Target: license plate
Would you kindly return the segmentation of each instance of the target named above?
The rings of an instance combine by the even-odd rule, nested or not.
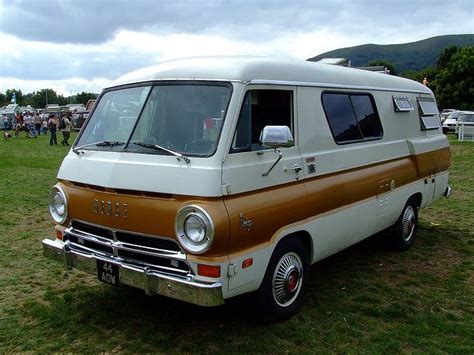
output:
[[[106,261],[98,260],[97,261],[97,267],[98,277],[99,281],[116,286],[120,285],[119,284],[119,274],[118,265]]]

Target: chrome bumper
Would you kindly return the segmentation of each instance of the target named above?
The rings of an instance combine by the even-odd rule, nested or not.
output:
[[[99,256],[93,253],[85,253],[70,249],[67,244],[58,239],[54,240],[46,238],[42,240],[44,256],[54,260],[62,261],[65,265],[67,269],[75,268],[97,276],[97,260],[101,260],[110,262],[118,266],[120,283],[144,290],[146,294],[152,295],[158,294],[202,306],[218,306],[224,303],[221,284],[217,282],[212,284],[197,282],[193,280],[186,280],[162,274],[146,268],[140,268],[126,264],[115,259]]]

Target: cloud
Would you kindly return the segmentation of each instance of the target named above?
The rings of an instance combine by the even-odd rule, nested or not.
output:
[[[9,88],[13,88],[20,89],[23,94],[41,90],[47,88],[52,89],[57,93],[64,96],[69,96],[78,93],[83,92],[100,93],[104,87],[106,87],[110,82],[110,80],[103,78],[96,78],[89,80],[82,78],[71,78],[60,80],[26,80],[10,77],[0,77],[0,85],[6,84],[6,87],[0,87],[0,91],[4,92]]]
[[[369,43],[384,44],[410,42],[441,34],[473,32],[473,1],[452,0],[448,1],[432,0],[429,5],[403,0],[395,2],[361,0],[356,2],[337,0],[333,1],[231,0],[170,1],[134,0],[0,0],[0,51],[0,90],[14,87],[14,83],[25,85],[20,87],[26,93],[26,87],[36,88],[40,85],[57,85],[61,93],[68,94],[82,84],[85,88],[98,88],[106,82],[138,68],[174,58],[202,55],[237,55],[242,54],[274,56],[305,59],[333,49]]]
[[[113,39],[103,44],[83,45],[48,43],[20,40],[12,36],[0,34],[0,40],[3,44],[4,52],[1,59],[1,72],[6,73],[8,77],[26,81],[64,80],[71,78],[82,78],[86,80],[101,77],[111,80],[133,70],[169,59],[184,57],[208,55],[267,55],[305,59],[314,53],[332,49],[345,43],[344,38],[332,35],[326,31],[298,34],[289,34],[258,45],[250,41],[234,41],[218,35],[193,34],[179,33],[163,36],[140,32],[119,31]],[[11,82],[2,77],[0,84],[0,91],[11,87]]]
[[[292,32],[311,32],[321,30],[349,34],[362,31],[376,37],[378,32],[392,29],[399,32],[410,31],[411,27],[422,31],[427,27],[443,25],[443,30],[447,22],[454,28],[470,26],[472,30],[473,1],[453,0],[448,1],[432,0],[428,5],[424,3],[415,3],[410,0],[400,0],[396,2],[380,1],[318,1],[302,0],[293,2],[281,0],[202,0],[198,1],[182,0],[138,0],[134,1],[122,0],[32,0],[28,1],[16,0],[5,0],[0,14],[3,22],[1,31],[26,40],[62,43],[98,44],[112,40],[118,32],[124,30],[164,35],[173,33],[212,34],[218,33],[228,38],[239,40],[251,40],[258,43]],[[444,22],[451,19],[457,20]]]

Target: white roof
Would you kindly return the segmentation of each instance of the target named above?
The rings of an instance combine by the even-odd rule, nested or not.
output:
[[[348,68],[307,61],[264,57],[234,56],[217,56],[213,57],[204,57],[188,58],[169,61],[135,71],[125,75],[112,82],[111,87],[134,83],[158,80],[181,80],[185,79],[194,80],[200,79],[207,80],[220,80],[262,83],[266,82],[273,83],[320,85],[335,85],[387,89],[398,91],[414,91],[426,93],[431,93],[430,89],[420,83],[410,80],[388,75],[383,75],[353,68]]]

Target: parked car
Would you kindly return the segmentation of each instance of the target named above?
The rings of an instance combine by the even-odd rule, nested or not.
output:
[[[455,132],[459,137],[461,125],[462,126],[466,126],[473,127],[474,125],[474,112],[465,112],[458,116],[458,117],[455,128]]]
[[[452,112],[457,111],[456,109],[445,109],[441,111],[440,115],[441,123],[445,123],[444,122]]]
[[[87,119],[89,115],[89,111],[83,111],[85,112],[81,112],[73,114],[71,121],[72,127],[73,125],[73,130],[79,131]]]
[[[460,114],[464,113],[464,111],[454,111],[449,114],[449,115],[444,121],[442,127],[444,135],[450,132],[455,132],[456,124],[458,118]]]

